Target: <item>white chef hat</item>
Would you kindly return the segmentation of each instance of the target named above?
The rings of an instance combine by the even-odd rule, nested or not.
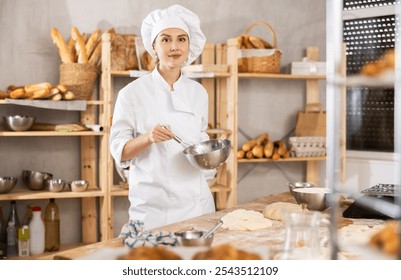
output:
[[[206,39],[200,28],[200,20],[196,14],[180,5],[173,5],[164,10],[158,9],[152,12],[143,20],[141,28],[141,34],[145,49],[146,49],[153,58],[155,58],[155,54],[152,47],[155,38],[160,32],[168,28],[179,28],[186,32],[189,38],[189,52],[188,59],[186,63],[187,65],[193,62],[202,52],[206,41]]]

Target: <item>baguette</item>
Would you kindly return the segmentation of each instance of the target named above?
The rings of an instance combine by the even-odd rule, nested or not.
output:
[[[43,83],[39,83],[33,84],[25,85],[24,90],[29,94],[33,94],[35,91],[43,89],[47,89],[50,90],[52,86],[49,82],[41,82]]]
[[[274,160],[278,160],[280,157],[280,155],[278,153],[278,149],[279,148],[275,147],[274,148],[272,156],[273,161]]]
[[[101,38],[100,35],[101,35],[101,31],[100,29],[96,29],[90,36],[87,42],[85,47],[88,58],[90,58],[91,54],[92,54],[99,43]]]
[[[249,39],[250,44],[252,44],[254,48],[259,49],[264,49],[265,47],[264,43],[263,43],[261,38],[251,35],[250,34]]]
[[[0,89],[0,99],[3,99],[11,97],[10,96],[10,92],[1,91]]]
[[[58,93],[50,97],[51,100],[56,101],[63,99],[62,98],[62,94],[60,93]]]
[[[24,88],[20,88],[16,89],[10,92],[10,98],[15,99],[26,98],[26,94]]]
[[[101,49],[102,45],[103,44],[99,43],[94,50],[91,55],[89,59],[89,63],[93,65],[97,65],[99,63],[101,56]]]
[[[281,156],[283,156],[285,153],[287,149],[285,142],[282,140],[278,140],[280,141],[275,141],[274,144],[276,148],[277,146],[277,153]]]
[[[78,28],[74,26],[71,31],[71,36],[75,42],[75,47],[78,54],[78,63],[88,63],[88,55],[87,55],[84,36],[79,32]]]
[[[249,36],[248,35],[244,35],[243,38],[243,44],[246,50],[247,49],[253,49],[254,47],[251,43],[249,39]]]
[[[67,93],[62,94],[62,99],[67,100],[71,100],[75,99],[75,94],[73,92],[69,91],[65,92]]]
[[[34,99],[45,99],[49,97],[50,95],[50,90],[47,88],[42,88],[44,89],[39,89],[33,92],[32,96],[29,98]]]
[[[71,58],[72,58],[73,62],[77,62],[78,56],[76,52],[75,46],[75,42],[72,38],[72,36],[69,40],[68,44],[67,45],[67,49],[70,54]]]
[[[24,86],[20,86],[10,85],[7,87],[7,92],[11,92],[17,89],[24,88]]]
[[[59,51],[59,54],[63,63],[73,63],[73,58],[68,50],[67,45],[65,41],[59,32],[56,28],[52,28],[51,30],[51,34],[53,41],[53,45],[54,43],[57,47]]]
[[[244,36],[241,35],[236,37],[237,41],[237,48],[240,49],[244,48],[244,41],[243,43],[244,39]]]
[[[269,135],[267,133],[263,133],[263,134],[259,136],[256,140],[256,144],[259,145],[265,145],[268,140]]]

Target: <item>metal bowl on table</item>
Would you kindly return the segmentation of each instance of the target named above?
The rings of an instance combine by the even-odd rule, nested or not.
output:
[[[9,192],[16,186],[18,179],[15,177],[0,177],[0,194],[4,194]]]
[[[319,187],[315,187],[311,188],[298,188],[293,190],[293,195],[295,199],[299,205],[305,204],[308,210],[315,211],[322,211],[328,208],[329,205],[327,201],[330,190],[329,188]]]
[[[47,180],[46,185],[47,190],[51,192],[59,192],[63,191],[66,183],[66,181],[62,179],[49,179],[51,180]]]
[[[50,173],[38,171],[28,170],[23,170],[22,173],[22,180],[26,187],[27,187],[31,190],[42,190],[46,188],[47,181],[52,179],[53,175]]]
[[[293,190],[297,188],[308,188],[315,187],[315,185],[314,183],[306,182],[289,182],[288,185],[288,187],[292,195],[293,195]]]
[[[210,246],[212,243],[214,236],[213,232],[210,236],[209,235],[206,239],[201,236],[207,233],[207,231],[191,230],[190,231],[176,232],[175,235],[177,238],[179,245],[184,246]]]
[[[3,116],[3,122],[5,126],[6,129],[14,131],[26,131],[30,129],[33,125],[35,121],[35,117],[31,116],[17,115],[10,115],[8,116]]]
[[[87,190],[89,186],[89,181],[83,180],[74,180],[69,183],[70,188],[72,192],[83,192]]]
[[[197,168],[206,170],[210,169],[214,169],[218,167],[224,163],[228,158],[230,154],[231,148],[231,142],[227,139],[222,140],[211,140],[205,141],[195,145],[190,146],[182,151],[192,165]]]

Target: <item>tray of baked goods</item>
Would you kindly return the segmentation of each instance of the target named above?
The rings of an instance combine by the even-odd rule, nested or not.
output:
[[[376,185],[362,191],[363,194],[374,196],[396,196],[398,192],[399,190],[400,192],[400,187],[399,185],[391,184],[381,184],[381,183]]]

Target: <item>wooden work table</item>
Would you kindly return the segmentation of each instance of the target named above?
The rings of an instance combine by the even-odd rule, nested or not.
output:
[[[212,245],[213,246],[225,243],[228,243],[241,248],[267,248],[270,252],[276,252],[282,249],[285,236],[285,231],[284,224],[279,221],[274,221],[272,227],[267,229],[254,231],[233,231],[220,228],[216,231]],[[296,203],[294,199],[289,192],[279,194],[262,198],[249,203],[243,204],[236,207],[220,211],[184,221],[162,227],[154,230],[162,230],[172,232],[176,232],[190,229],[205,230],[209,229],[223,217],[227,213],[239,208],[248,210],[252,210],[262,212],[266,205],[276,202],[291,202]],[[100,242],[61,252],[46,256],[40,259],[75,259],[92,253],[102,248],[109,247],[123,247],[122,239],[116,238],[109,240]],[[372,226],[383,224],[382,220],[373,220],[359,219],[357,220],[338,217],[338,228],[340,229],[351,224],[356,224]],[[346,258],[353,259],[357,259],[358,257],[349,253]],[[329,215],[323,212],[323,215]]]

